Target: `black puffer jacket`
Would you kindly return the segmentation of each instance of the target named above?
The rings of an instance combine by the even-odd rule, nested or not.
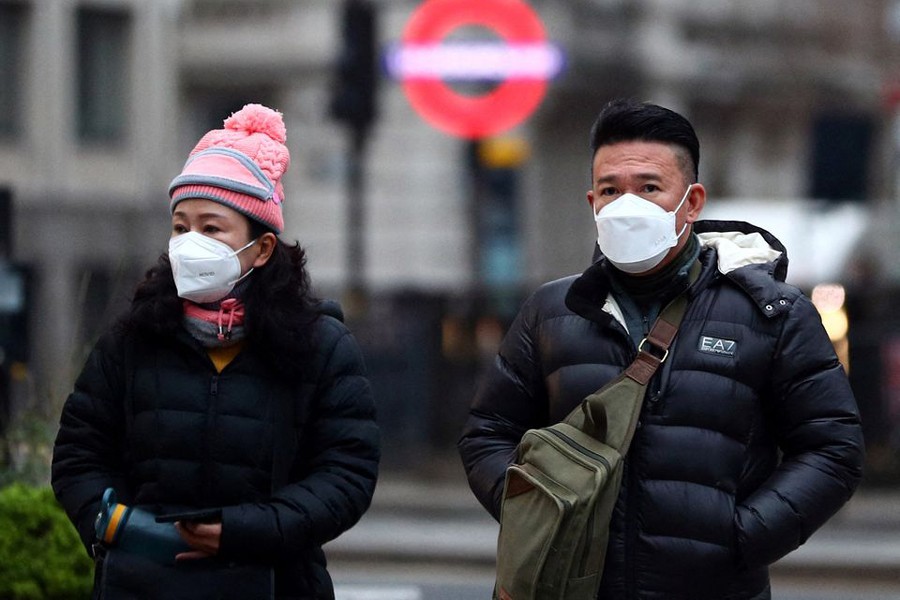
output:
[[[248,347],[218,374],[203,348],[184,331],[174,339],[149,341],[118,333],[108,334],[98,342],[65,405],[53,456],[52,485],[87,548],[94,542],[94,520],[104,488],[115,487],[119,502],[159,513],[194,508],[223,507],[220,557],[234,562],[268,562],[276,567],[276,594],[281,598],[334,598],[321,546],[351,527],[368,508],[375,486],[379,456],[379,439],[371,391],[356,342],[339,320],[322,315],[312,327],[316,350],[303,377],[288,384]],[[273,468],[279,471],[277,455],[295,457],[283,463],[283,485],[273,493]]]
[[[648,389],[639,424],[627,458],[623,486],[613,517],[600,599],[709,600],[767,598],[768,565],[798,547],[848,500],[862,475],[863,445],[855,399],[814,307],[799,291],[783,282],[787,261],[781,244],[766,232],[743,223],[706,221],[694,224],[703,244],[701,276],[689,291],[690,304],[670,355]],[[505,470],[516,458],[516,446],[525,430],[561,421],[584,397],[604,385],[635,358],[635,344],[611,312],[617,311],[608,301],[609,283],[599,263],[581,274],[544,285],[525,303],[479,389],[459,446],[471,487],[486,509],[498,518]]]

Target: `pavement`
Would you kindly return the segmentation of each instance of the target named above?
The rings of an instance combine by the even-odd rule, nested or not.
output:
[[[380,478],[371,508],[356,527],[325,547],[329,560],[346,562],[393,563],[493,569],[498,525],[485,511],[470,492],[461,471],[453,474],[385,474]],[[824,578],[843,581],[879,582],[896,588],[900,598],[900,489],[869,489],[862,487],[842,509],[801,547],[771,567],[772,578]]]

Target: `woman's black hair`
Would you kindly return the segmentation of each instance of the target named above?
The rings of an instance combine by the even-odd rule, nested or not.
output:
[[[253,270],[252,280],[242,297],[246,312],[245,328],[247,344],[266,358],[267,363],[273,365],[279,374],[289,379],[296,379],[302,372],[312,349],[311,326],[319,315],[315,308],[319,301],[312,296],[304,249],[297,243],[290,245],[277,238],[273,252],[266,264]],[[183,301],[177,294],[168,255],[163,254],[138,285],[129,310],[119,321],[119,326],[129,332],[148,337],[171,337],[182,327]],[[251,220],[251,234],[254,240],[270,230]]]

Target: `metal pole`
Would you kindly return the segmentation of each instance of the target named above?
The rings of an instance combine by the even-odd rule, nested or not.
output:
[[[347,285],[344,306],[345,311],[350,318],[357,318],[363,315],[367,309],[368,295],[366,283],[366,231],[365,222],[366,216],[364,163],[367,137],[367,129],[362,127],[351,127],[351,142],[348,155],[347,192],[347,224],[346,233]]]
[[[13,239],[13,234],[14,230],[12,221],[13,217],[13,206],[12,189],[3,186],[0,190],[0,262],[7,261],[12,261]]]

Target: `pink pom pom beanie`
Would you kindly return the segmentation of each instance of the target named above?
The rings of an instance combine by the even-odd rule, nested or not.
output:
[[[281,179],[291,161],[286,143],[286,130],[281,113],[258,104],[248,104],[224,121],[224,129],[210,131],[204,135],[192,151],[181,173],[170,183],[169,192],[171,199],[170,208],[173,212],[180,201],[188,199],[207,199],[223,204],[262,224],[280,234],[284,227],[282,208],[284,195]]]

